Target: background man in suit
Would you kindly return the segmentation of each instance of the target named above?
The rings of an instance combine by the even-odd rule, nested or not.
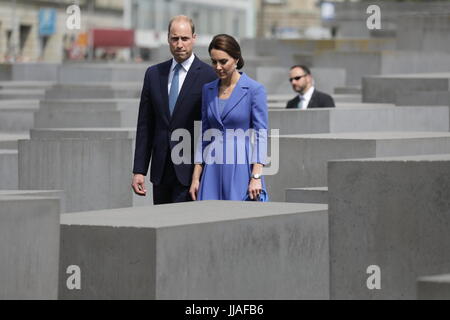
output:
[[[291,84],[294,91],[298,93],[298,95],[287,103],[286,108],[296,108],[300,109],[319,108],[331,108],[335,107],[334,101],[332,97],[325,93],[319,91],[314,88],[313,79],[309,68],[303,65],[296,65],[290,68],[289,80]]]
[[[198,59],[192,52],[196,37],[194,24],[187,16],[177,16],[171,19],[168,29],[168,42],[173,58],[165,62],[149,67],[146,72],[140,102],[137,129],[132,183],[132,187],[135,193],[142,196],[146,195],[145,180],[151,158],[150,180],[153,184],[153,204],[158,204],[189,201],[191,199],[188,193],[193,171],[194,129],[194,120],[201,120],[201,95],[203,85],[216,79],[216,75],[211,67]],[[189,163],[174,164],[171,155],[172,148],[180,141],[171,141],[171,133],[177,129],[185,129],[189,131],[191,140],[191,154]]]

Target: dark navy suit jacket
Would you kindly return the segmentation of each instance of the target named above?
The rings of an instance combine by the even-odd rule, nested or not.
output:
[[[335,104],[333,98],[329,95],[323,92],[314,89],[312,96],[307,107],[308,109],[311,108],[334,108]],[[287,103],[286,108],[297,108],[300,99],[298,95],[296,97],[291,100],[290,99]]]
[[[177,178],[182,185],[189,186],[191,182],[194,160],[193,156],[194,144],[194,121],[201,121],[202,88],[204,84],[217,79],[216,74],[210,66],[195,57],[183,83],[172,116],[170,114],[168,103],[168,80],[172,59],[162,63],[149,67],[146,72],[140,102],[136,136],[136,142],[133,173],[147,174],[150,160],[151,159],[150,179],[153,184],[157,185],[162,182],[163,172],[167,161],[171,161],[171,149],[180,142],[171,140],[171,135],[174,130],[181,128],[189,131],[191,139],[191,163],[173,164]]]

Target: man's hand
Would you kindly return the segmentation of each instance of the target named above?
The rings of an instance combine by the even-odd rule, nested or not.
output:
[[[192,180],[191,186],[189,191],[190,197],[191,195],[192,200],[196,201],[197,199],[198,192],[200,183],[198,179],[194,180]]]
[[[133,190],[136,194],[141,196],[145,196],[147,191],[145,187],[145,176],[141,174],[134,174],[132,180],[132,188]]]

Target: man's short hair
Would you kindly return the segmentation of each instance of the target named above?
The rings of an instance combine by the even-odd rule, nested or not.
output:
[[[310,70],[307,66],[303,65],[295,65],[291,67],[290,70],[297,68],[301,68],[306,74],[311,75],[311,71]]]
[[[190,25],[192,32],[193,35],[195,32],[195,26],[192,19],[184,15],[179,15],[174,17],[169,21],[168,28],[168,35],[170,34],[170,30],[173,22],[176,20],[183,20],[187,21]]]

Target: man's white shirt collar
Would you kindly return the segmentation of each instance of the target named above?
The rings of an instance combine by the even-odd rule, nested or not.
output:
[[[309,88],[306,93],[302,95],[300,94],[299,93],[299,98],[309,102],[310,101],[313,94],[315,88],[313,87],[315,86],[313,86]]]
[[[181,63],[181,65],[185,72],[188,72],[195,58],[195,55],[192,53],[190,57]],[[175,67],[178,63],[173,57],[172,60],[171,71],[172,73]]]

